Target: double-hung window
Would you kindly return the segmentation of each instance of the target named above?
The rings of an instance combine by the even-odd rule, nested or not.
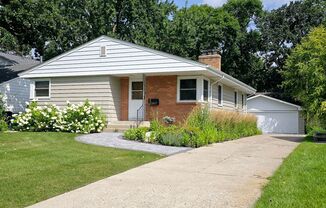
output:
[[[234,91],[234,107],[237,108],[238,104],[238,92],[236,91]]]
[[[208,101],[209,88],[209,84],[208,80],[205,80],[204,78],[203,83],[203,95],[204,101]]]
[[[197,79],[180,79],[179,97],[179,100],[182,101],[196,101],[197,95]]]
[[[41,80],[43,81],[35,81],[35,97],[40,98],[48,98],[50,95],[50,81],[46,80]]]
[[[223,91],[222,86],[220,85],[218,85],[218,105],[222,106],[222,101],[223,93],[222,95]]]

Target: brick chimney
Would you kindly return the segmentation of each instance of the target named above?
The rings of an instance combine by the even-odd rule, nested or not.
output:
[[[221,70],[221,56],[218,52],[218,50],[212,49],[210,50],[206,50],[202,51],[202,56],[201,54],[198,58],[198,61],[204,64],[210,65],[212,67],[218,70]]]

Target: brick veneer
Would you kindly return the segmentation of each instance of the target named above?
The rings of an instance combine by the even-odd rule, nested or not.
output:
[[[129,94],[129,79],[127,76],[126,78],[122,78],[120,79],[121,95],[121,101],[120,116],[120,120],[125,121],[129,120],[128,119],[128,112]]]
[[[198,57],[198,61],[200,62],[211,66],[218,70],[221,70],[221,56],[218,54],[214,54],[210,55],[202,55]]]
[[[196,105],[196,103],[177,103],[177,76],[150,76],[146,77],[146,119],[151,120],[154,118],[158,117],[159,119],[165,116],[175,117],[177,121],[182,121]],[[148,98],[159,98],[159,106],[150,106],[148,103]]]

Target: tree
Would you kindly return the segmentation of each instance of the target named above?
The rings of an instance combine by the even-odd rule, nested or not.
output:
[[[326,29],[323,25],[319,27],[315,28],[310,32],[308,36],[302,39],[301,43],[296,46],[286,61],[285,69],[282,73],[284,79],[282,86],[292,94],[292,96],[303,104],[307,117],[310,122],[314,122],[316,120],[323,121],[322,124],[324,128],[326,128],[325,117],[324,118],[325,113],[324,109],[326,104],[321,104],[326,101],[326,33]]]
[[[243,81],[256,87],[256,83],[257,78],[261,73],[257,72],[262,68],[262,59],[256,54],[259,50],[260,37],[258,31],[248,31],[247,29],[250,21],[254,20],[262,11],[262,5],[260,0],[247,0],[245,1],[231,0],[222,8],[213,8],[207,5],[194,5],[189,8],[183,8],[177,11],[173,17],[169,31],[169,41],[166,45],[165,51],[177,55],[190,58],[196,61],[202,50],[211,49],[220,49],[222,57],[222,70],[227,73]]]
[[[263,79],[264,81],[260,90],[275,91],[283,91],[280,87],[282,80],[281,72],[284,70],[285,61],[293,48],[300,43],[301,39],[306,36],[312,27],[320,26],[326,19],[326,1],[322,0],[305,0],[299,1],[292,2],[288,5],[284,5],[277,9],[270,12],[267,11],[262,17],[258,18],[258,24],[257,26],[261,34],[261,39],[262,43],[261,54],[264,59],[265,66],[263,72]]]
[[[16,38],[10,33],[5,29],[1,27],[0,28],[0,50],[13,51],[15,51],[18,47]]]

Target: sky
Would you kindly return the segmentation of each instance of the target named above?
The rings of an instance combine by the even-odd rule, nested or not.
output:
[[[285,4],[289,3],[292,0],[262,0],[263,2],[264,7],[266,10],[270,10],[278,8]],[[222,6],[228,0],[188,0],[188,6],[190,6],[193,4],[207,4],[216,7]],[[175,3],[180,7],[186,6],[185,5],[186,0],[174,0]]]

